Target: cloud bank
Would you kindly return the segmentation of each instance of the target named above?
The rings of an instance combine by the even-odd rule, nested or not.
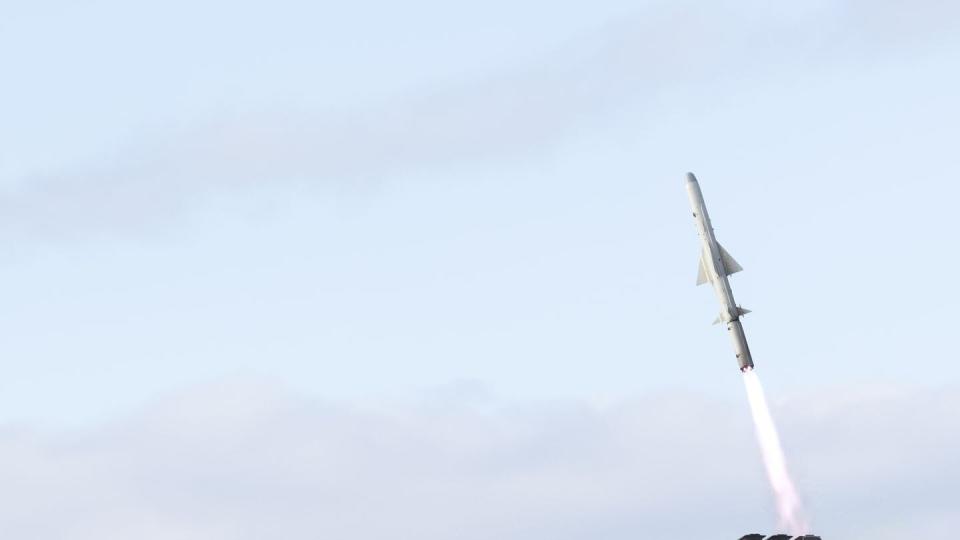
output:
[[[744,403],[717,402],[690,395],[656,395],[598,408],[575,402],[512,403],[471,392],[461,400],[455,387],[420,402],[371,407],[313,400],[270,385],[223,382],[164,399],[124,421],[96,428],[50,432],[7,426],[0,433],[0,521],[9,538],[265,540],[278,538],[423,539],[631,539],[647,537],[734,538],[748,531],[770,531],[774,515]],[[960,467],[954,457],[960,452],[960,393],[953,388],[936,391],[833,392],[790,399],[775,411],[802,490],[813,508],[814,529],[826,538],[891,539],[922,534],[945,538],[960,524]]]

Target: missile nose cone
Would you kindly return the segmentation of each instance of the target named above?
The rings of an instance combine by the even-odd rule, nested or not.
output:
[[[692,172],[688,172],[686,176],[686,181],[689,182],[697,182],[697,180],[695,176]]]

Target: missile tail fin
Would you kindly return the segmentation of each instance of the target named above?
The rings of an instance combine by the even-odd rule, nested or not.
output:
[[[725,271],[726,275],[730,275],[739,272],[743,270],[742,266],[721,246],[719,246],[722,261]]]
[[[751,313],[751,310],[743,308],[739,306],[737,308],[738,317]],[[715,325],[720,324],[724,319],[725,313],[721,312],[713,322],[712,324]]]

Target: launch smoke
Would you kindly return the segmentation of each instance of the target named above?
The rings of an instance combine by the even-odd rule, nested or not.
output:
[[[794,535],[800,535],[808,533],[808,525],[797,490],[787,468],[784,452],[760,382],[755,372],[749,369],[744,371],[744,380],[756,433],[767,475],[775,498],[780,527],[782,531]]]

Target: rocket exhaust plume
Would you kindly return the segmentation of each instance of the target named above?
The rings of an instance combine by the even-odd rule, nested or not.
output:
[[[743,373],[746,390],[757,437],[767,474],[775,499],[779,521],[778,525],[782,531],[794,535],[801,535],[809,532],[809,528],[797,490],[787,468],[784,452],[760,382],[755,372],[751,369],[745,369]]]

